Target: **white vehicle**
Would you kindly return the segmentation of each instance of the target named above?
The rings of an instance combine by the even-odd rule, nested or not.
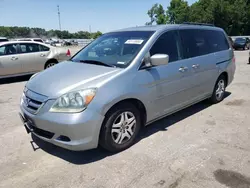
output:
[[[14,39],[14,41],[31,41],[44,43],[44,41],[40,38],[20,38],[18,39]]]
[[[50,67],[62,61],[67,60],[71,57],[70,51],[66,49],[52,47],[38,42],[22,41],[13,41],[9,42],[4,42],[0,43],[0,78],[25,75],[32,74],[40,71]]]

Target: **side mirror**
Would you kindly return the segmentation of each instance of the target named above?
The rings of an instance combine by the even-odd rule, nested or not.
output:
[[[169,60],[169,56],[166,54],[156,54],[150,57],[151,63],[153,66],[166,65],[168,64]]]

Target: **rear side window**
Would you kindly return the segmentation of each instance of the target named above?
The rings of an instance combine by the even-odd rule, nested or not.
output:
[[[168,31],[160,36],[157,40],[153,46],[150,51],[150,55],[152,56],[156,54],[165,54],[169,55],[169,62],[171,62],[179,60],[180,55],[179,57],[178,42],[179,42],[177,32],[175,31]]]
[[[40,49],[40,51],[49,51],[50,49],[50,48],[43,45],[39,45]]]
[[[209,30],[205,30],[203,31],[206,36],[207,39],[209,43],[210,49],[211,47],[211,52],[216,52],[226,50],[228,50],[230,46],[229,45],[228,41],[225,35],[222,31]]]
[[[39,52],[39,45],[38,44],[28,43],[21,43],[20,45],[20,49],[21,53],[30,53]]]
[[[180,35],[182,39],[184,56],[185,58],[189,58],[199,56],[205,55],[207,54],[225,50],[229,49],[229,45],[227,40],[223,32],[219,31],[211,30],[209,30],[187,29],[189,30],[180,30]]]

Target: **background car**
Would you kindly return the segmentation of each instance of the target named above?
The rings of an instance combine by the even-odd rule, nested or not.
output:
[[[10,41],[5,37],[0,37],[0,43]]]
[[[34,73],[50,67],[62,61],[67,60],[71,57],[70,51],[64,48],[57,48],[43,44],[38,42],[22,41],[13,41],[7,42],[0,43],[0,78],[7,77],[22,75],[32,74]]]
[[[235,50],[239,49],[248,50],[250,47],[250,42],[249,38],[241,37],[237,37],[239,38],[236,38],[233,44],[233,46]]]

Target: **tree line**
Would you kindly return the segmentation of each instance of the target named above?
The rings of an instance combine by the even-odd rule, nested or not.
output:
[[[56,30],[50,30],[46,31],[45,29],[40,28],[20,27],[14,26],[16,27],[10,27],[0,26],[0,37],[15,38],[33,38],[37,37],[46,39],[47,38],[51,38],[70,39],[94,39],[101,35],[102,33],[99,31],[91,33],[86,31],[80,31],[73,33],[68,32],[70,31],[62,30],[64,31]]]
[[[170,4],[165,11],[164,7],[160,4],[154,4],[150,10],[149,9],[147,13],[150,19],[147,25],[158,24],[180,24],[186,22],[209,23],[222,28],[226,31],[228,35],[232,36],[241,35],[250,35],[250,0],[199,0],[190,6],[187,1],[183,0],[171,0]]]

